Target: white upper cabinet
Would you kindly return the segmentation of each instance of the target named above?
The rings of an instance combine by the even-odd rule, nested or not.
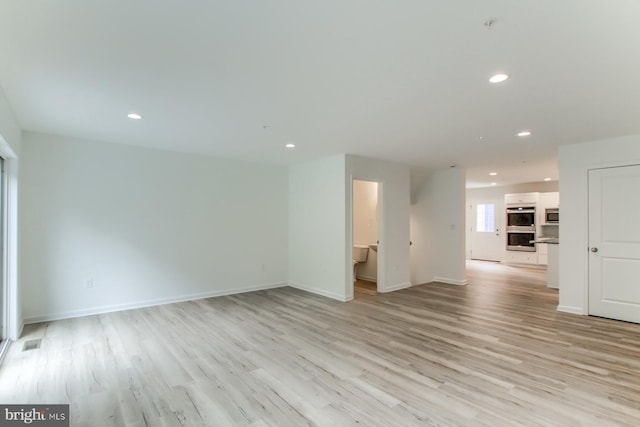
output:
[[[536,192],[532,192],[530,193],[525,193],[505,194],[505,204],[509,205],[520,204],[532,204],[534,207],[538,202],[540,193]]]
[[[559,208],[559,192],[550,192],[546,193],[540,193],[540,199],[539,197],[540,204],[541,209],[555,208]]]

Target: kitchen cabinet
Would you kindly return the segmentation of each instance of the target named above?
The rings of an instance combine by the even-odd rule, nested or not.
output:
[[[538,264],[538,257],[536,252],[528,252],[510,251],[506,251],[505,260],[507,263],[530,264]]]
[[[559,208],[559,192],[549,192],[545,193],[540,193],[539,200],[539,205],[542,211],[549,208]]]
[[[559,209],[559,192],[549,192],[547,193],[540,193],[538,209],[538,221],[539,227],[537,227],[538,238],[551,237],[558,237],[559,235],[558,224],[548,224],[545,222],[546,218],[545,213],[546,209]],[[552,264],[556,265],[552,262],[549,245],[544,243],[537,244],[538,250],[538,264],[543,265],[547,265],[549,269],[553,269]]]
[[[557,289],[559,288],[559,244],[549,244],[549,253],[548,255],[549,259],[547,271],[547,287]]]
[[[535,219],[536,224],[535,231],[535,238],[537,239],[547,234],[551,237],[558,237],[558,224],[545,224],[545,209],[559,208],[559,192],[546,192],[544,193],[534,192],[522,193],[505,194],[505,206],[530,206],[536,208]],[[503,262],[510,263],[544,265],[549,265],[550,259],[548,244],[544,243],[537,243],[535,252],[506,251]]]
[[[537,264],[542,265],[547,265],[548,263],[548,244],[544,243],[538,243],[537,245],[536,243],[537,249]]]
[[[538,236],[545,236],[545,230],[541,226],[545,224],[546,220],[545,213],[546,209],[559,208],[559,192],[549,192],[547,193],[540,193],[538,206],[537,207],[537,216],[538,225],[537,230]],[[557,223],[555,226],[557,227]]]
[[[536,206],[538,202],[540,193],[536,192],[529,193],[521,193],[505,194],[505,202],[507,205],[522,204],[531,204],[532,206]]]

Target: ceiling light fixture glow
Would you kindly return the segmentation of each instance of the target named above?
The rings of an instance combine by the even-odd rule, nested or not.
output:
[[[142,119],[142,115],[141,115],[137,113],[130,113],[126,116],[129,118],[134,120],[138,120]]]
[[[489,175],[492,176],[496,176],[497,174],[497,172],[490,172]]]
[[[544,181],[551,181],[551,178],[549,177],[545,178],[544,177]]]
[[[529,131],[522,131],[517,134],[518,137],[523,137],[530,136],[532,133]]]
[[[508,79],[509,77],[509,75],[505,73],[497,73],[490,77],[489,81],[492,83],[499,83],[504,81]]]
[[[289,143],[285,145],[285,147],[290,149],[295,148],[295,144],[291,143]]]
[[[492,182],[491,184],[492,186],[496,186],[498,184],[496,182]]]

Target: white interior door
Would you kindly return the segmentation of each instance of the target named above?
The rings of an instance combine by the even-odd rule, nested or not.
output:
[[[503,248],[505,244],[503,234],[503,226],[504,214],[502,206],[499,200],[485,200],[483,201],[475,201],[471,203],[472,215],[472,220],[470,225],[471,239],[471,258],[480,260],[501,261]]]
[[[589,314],[633,322],[640,323],[640,198],[637,193],[640,186],[640,165],[634,166],[590,170],[589,178]]]

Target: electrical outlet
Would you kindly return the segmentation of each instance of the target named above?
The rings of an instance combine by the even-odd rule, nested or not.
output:
[[[94,284],[93,279],[88,279],[85,284],[85,287],[88,289],[90,289],[94,287]]]

